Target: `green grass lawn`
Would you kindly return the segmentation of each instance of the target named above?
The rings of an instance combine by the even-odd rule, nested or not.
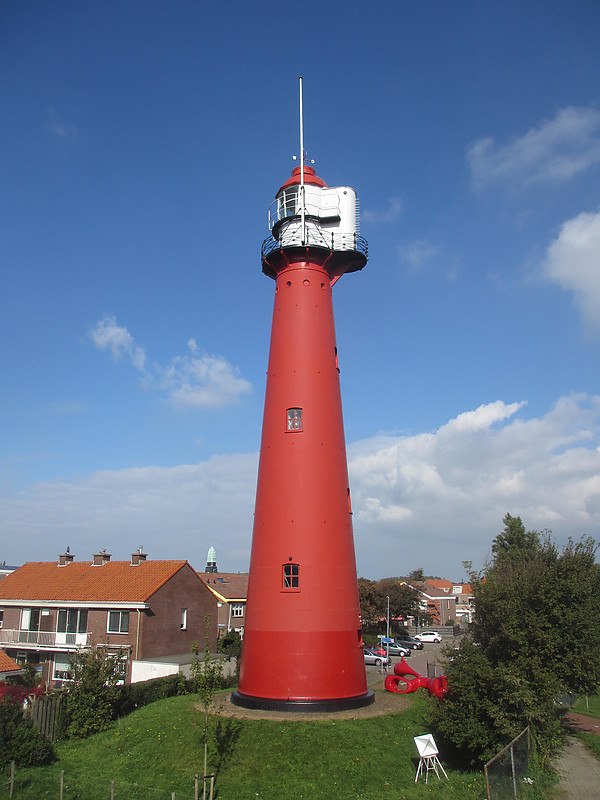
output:
[[[588,749],[592,752],[595,757],[600,760],[600,736],[594,733],[584,732],[579,732],[578,735],[584,743]]]
[[[595,695],[587,698],[583,697],[578,699],[572,709],[574,711],[598,718],[600,718],[600,695]]]
[[[485,791],[483,773],[448,771],[450,780],[441,782],[434,776],[427,785],[414,783],[417,760],[413,736],[427,732],[425,720],[426,701],[418,696],[408,709],[392,715],[356,720],[329,719],[322,721],[282,722],[263,720],[241,720],[221,716],[211,717],[211,726],[220,744],[211,746],[211,770],[217,771],[217,800],[360,800],[382,795],[394,800],[446,799],[483,800]],[[110,782],[115,781],[115,800],[171,800],[173,790],[178,800],[193,799],[194,774],[203,772],[202,714],[194,708],[194,696],[182,696],[156,702],[118,721],[112,729],[83,741],[69,741],[58,744],[59,761],[50,767],[18,770],[14,800],[58,800],[59,774],[64,769],[64,800],[107,800],[110,796]],[[2,799],[8,796],[3,784],[0,793]]]

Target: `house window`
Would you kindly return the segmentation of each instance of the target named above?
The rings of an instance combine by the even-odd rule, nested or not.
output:
[[[108,614],[108,624],[107,633],[118,633],[125,634],[129,632],[129,611],[110,611]]]
[[[187,630],[187,613],[188,609],[186,608],[182,608],[181,610],[180,623],[180,629],[183,630]]]
[[[303,431],[302,414],[302,408],[287,408],[287,431]]]
[[[243,617],[244,613],[244,604],[241,603],[231,604],[231,617]]]
[[[59,609],[58,615],[57,628],[57,633],[68,633],[72,634],[81,633],[86,633],[87,629],[88,611],[84,609]]]
[[[25,608],[22,610],[21,627],[22,630],[31,631],[39,631],[40,623],[40,608]]]
[[[283,589],[299,589],[299,564],[287,563],[283,565]]]
[[[72,680],[71,667],[68,659],[61,659],[55,658],[54,662],[53,679],[63,681]]]
[[[2,628],[3,624],[4,609],[0,609],[0,628]]]

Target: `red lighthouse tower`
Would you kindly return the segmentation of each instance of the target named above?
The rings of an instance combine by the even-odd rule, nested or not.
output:
[[[362,269],[367,260],[367,244],[358,234],[358,205],[355,191],[349,187],[328,187],[311,166],[305,166],[301,126],[301,163],[279,190],[269,216],[272,235],[262,244],[262,271],[276,281],[272,328],[239,690],[232,695],[233,703],[252,708],[296,710],[335,710],[363,706],[373,701],[373,694],[367,689],[361,642],[357,581],[331,288],[343,274]]]

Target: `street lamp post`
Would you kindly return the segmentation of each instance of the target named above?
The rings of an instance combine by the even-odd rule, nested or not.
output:
[[[387,653],[388,665],[389,663],[389,650],[390,628],[390,599],[387,595],[387,606],[386,629],[386,639]]]

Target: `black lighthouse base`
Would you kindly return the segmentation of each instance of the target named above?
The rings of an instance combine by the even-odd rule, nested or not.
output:
[[[251,709],[284,712],[333,712],[361,708],[370,705],[374,702],[374,694],[372,690],[368,690],[363,694],[355,697],[314,700],[288,700],[265,698],[247,695],[238,691],[233,692],[231,696],[231,702],[235,705]]]

